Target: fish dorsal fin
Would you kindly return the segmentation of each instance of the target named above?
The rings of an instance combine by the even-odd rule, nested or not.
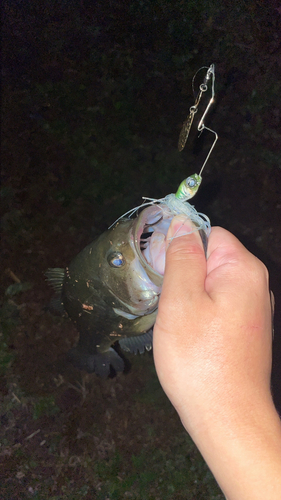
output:
[[[65,278],[65,269],[61,268],[50,268],[46,271],[45,275],[49,283],[53,288],[57,294],[60,294],[62,290],[63,283]]]

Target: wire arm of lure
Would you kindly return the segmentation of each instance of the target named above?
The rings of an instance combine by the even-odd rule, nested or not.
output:
[[[204,123],[205,118],[210,108],[214,101],[215,95],[215,91],[214,87],[215,83],[215,73],[214,64],[212,64],[209,68],[207,72],[206,76],[204,80],[204,83],[200,85],[200,89],[201,93],[207,91],[208,87],[207,83],[210,78],[212,78],[211,97],[205,110],[198,125],[198,131],[201,131],[200,132],[205,128]]]
[[[199,176],[201,176],[203,170],[217,141],[218,137],[217,133],[213,130],[205,126],[204,121],[207,114],[211,106],[214,102],[215,96],[215,91],[214,87],[215,83],[215,75],[214,64],[212,64],[209,68],[206,75],[204,83],[199,87],[205,86],[204,87],[204,89],[207,84],[206,85],[205,81],[207,82],[212,77],[211,97],[205,110],[202,116],[197,128],[200,133],[201,134],[204,129],[207,130],[215,135],[215,138],[207,156],[203,164],[199,173]]]
[[[147,206],[158,205],[162,207],[166,206],[174,215],[184,213],[197,225],[197,229],[204,229],[208,234],[210,230],[210,222],[207,216],[196,212],[195,208],[188,203],[184,203],[196,194],[202,181],[202,172],[206,164],[218,138],[217,133],[211,129],[205,126],[204,121],[209,110],[214,101],[215,93],[214,87],[215,81],[215,69],[213,63],[207,70],[203,83],[199,86],[199,90],[194,105],[190,107],[189,115],[183,125],[180,135],[178,145],[179,151],[182,151],[185,145],[193,122],[194,116],[198,110],[198,107],[202,97],[202,94],[208,90],[208,82],[212,78],[211,91],[211,97],[202,116],[197,128],[200,134],[205,129],[211,132],[215,135],[215,139],[203,164],[199,173],[191,175],[181,183],[176,193],[168,195],[163,198],[157,199],[143,197],[144,202],[140,205],[128,211],[117,219],[109,228],[109,229],[116,225],[119,221],[129,219],[140,209]],[[202,68],[200,68],[193,77],[192,88],[195,77]]]
[[[211,154],[218,139],[218,134],[213,130],[205,126],[203,128],[208,131],[213,133],[215,136],[215,138],[212,145],[204,162],[200,170],[199,175],[201,178],[201,175],[206,164]]]

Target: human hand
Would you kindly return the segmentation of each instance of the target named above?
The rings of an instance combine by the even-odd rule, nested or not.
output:
[[[264,265],[254,256],[229,232],[218,227],[212,229],[208,245],[208,257],[206,261],[200,237],[198,232],[179,237],[180,232],[185,234],[190,228],[189,220],[184,226],[182,217],[175,217],[167,236],[167,240],[177,232],[177,237],[173,239],[167,250],[165,275],[156,323],[154,329],[154,354],[157,371],[164,389],[178,411],[185,407],[192,419],[193,406],[198,411],[209,411],[209,406],[223,412],[222,404],[232,406],[262,391],[267,396],[270,392],[271,352],[272,336],[270,296],[268,286],[268,274]]]
[[[190,227],[190,221],[183,225],[183,217],[175,217],[168,232],[167,240],[177,233],[167,249],[163,286],[153,336],[153,349],[157,374],[165,392],[178,412],[183,424],[191,435],[229,498],[265,498],[259,495],[269,491],[269,481],[272,488],[281,488],[281,460],[281,439],[280,423],[271,398],[270,387],[272,333],[272,316],[267,271],[264,265],[255,257],[229,232],[219,227],[213,228],[209,237],[207,262],[198,232],[186,235]],[[259,483],[260,478],[267,474],[266,491]],[[248,485],[243,483],[244,467],[248,467]],[[259,460],[264,469],[250,468],[255,460]],[[233,488],[229,479],[234,473],[236,483]],[[253,493],[253,483],[257,484],[257,497]],[[236,497],[238,479],[242,485]],[[270,450],[259,444],[264,441]],[[274,481],[277,476],[279,481],[277,487]],[[267,454],[269,468],[265,463]],[[280,498],[278,495],[266,498]],[[275,474],[272,479],[272,469]]]

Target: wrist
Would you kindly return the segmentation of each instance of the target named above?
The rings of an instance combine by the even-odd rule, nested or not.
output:
[[[183,412],[180,416],[183,424],[191,435],[226,496],[230,500],[261,500],[265,498],[275,500],[281,498],[281,422],[270,396],[261,400],[252,401],[247,404],[239,406],[230,412],[222,411],[215,413],[211,410],[203,418],[191,421],[188,415]]]

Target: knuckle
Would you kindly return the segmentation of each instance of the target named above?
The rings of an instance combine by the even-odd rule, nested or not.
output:
[[[252,261],[250,266],[249,269],[249,273],[252,280],[255,284],[257,286],[268,286],[269,280],[269,275],[268,270],[264,263],[257,258],[255,257]]]

